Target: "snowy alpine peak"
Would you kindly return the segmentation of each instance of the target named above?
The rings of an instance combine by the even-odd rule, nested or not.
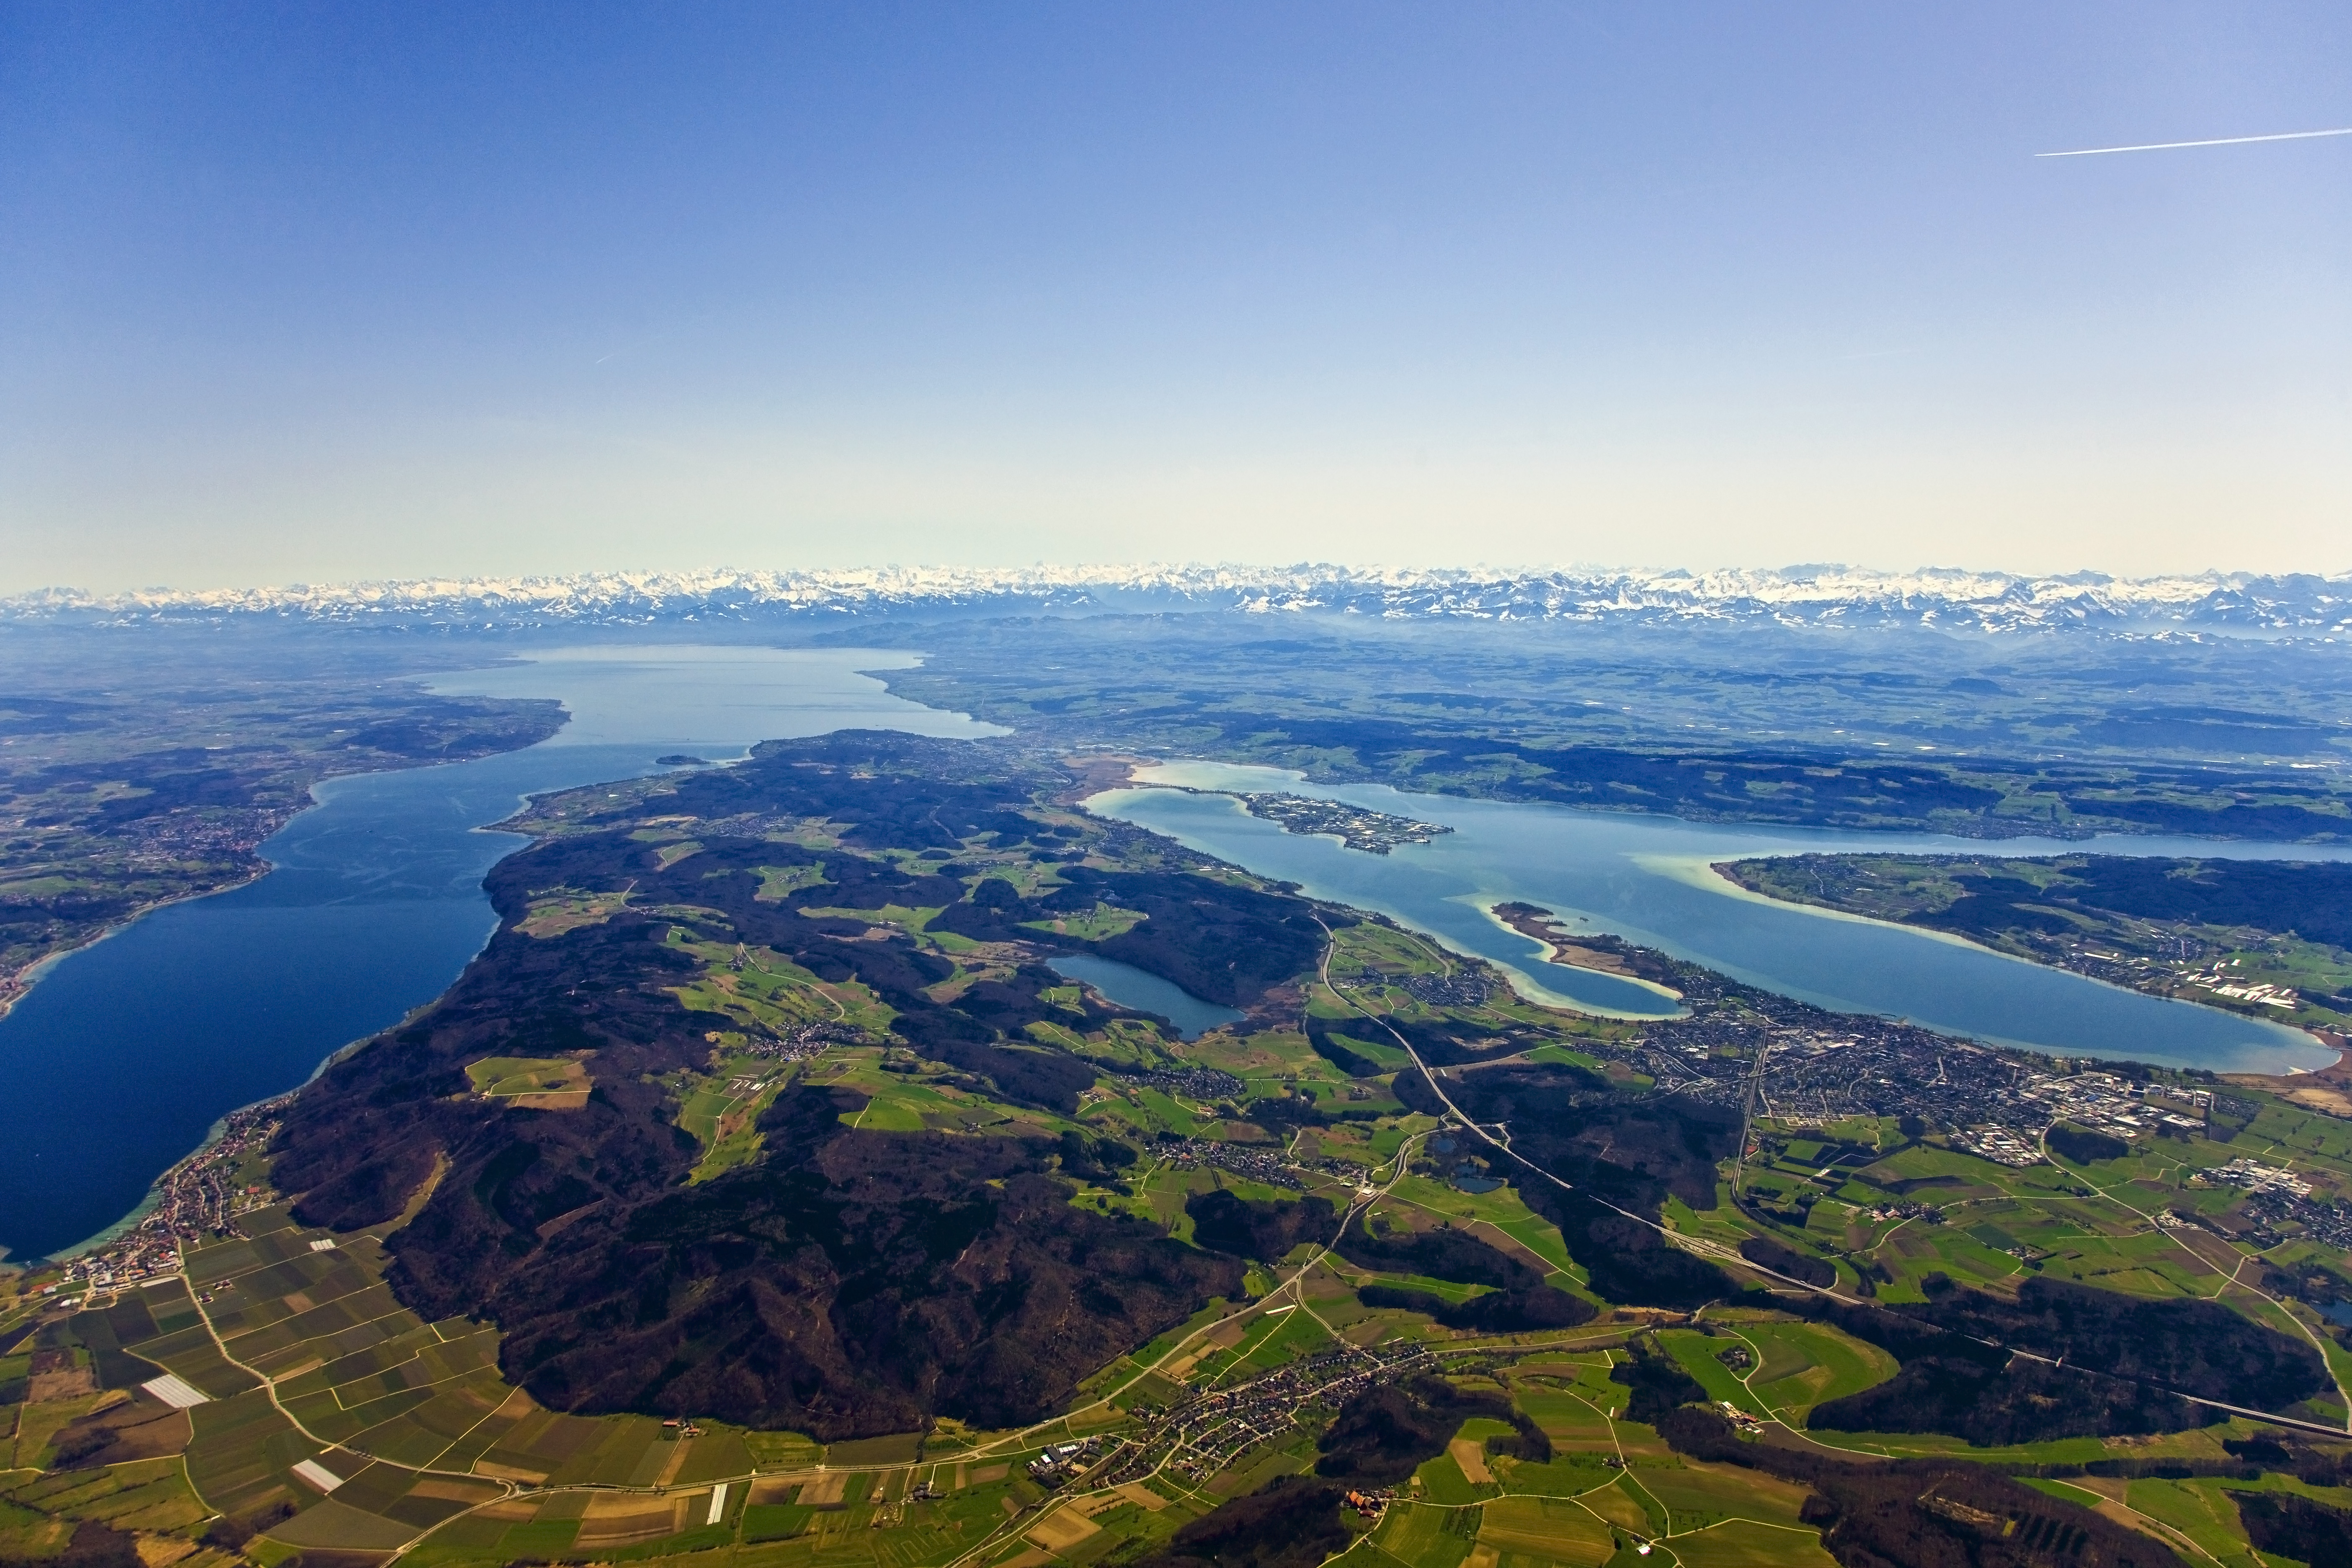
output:
[[[1507,570],[1152,564],[1122,566],[890,567],[851,570],[616,573],[537,577],[438,579],[205,591],[147,590],[105,595],[56,588],[0,599],[0,620],[117,623],[196,621],[247,617],[481,629],[701,622],[767,623],[999,614],[1212,611],[1250,614],[1337,614],[1407,618],[1937,627],[1953,630],[2333,636],[2352,633],[2352,575],[2216,574],[2132,579],[2089,574],[2047,576],[1945,569],[1892,573],[1833,565],[1709,571]]]

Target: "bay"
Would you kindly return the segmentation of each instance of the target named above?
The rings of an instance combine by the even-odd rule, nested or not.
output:
[[[1259,874],[1297,882],[1311,895],[1379,911],[1454,950],[1494,961],[1530,999],[1622,1018],[1673,1016],[1679,1009],[1673,995],[1630,979],[1546,962],[1545,949],[1492,916],[1495,903],[1519,900],[1555,910],[1573,930],[1612,934],[1827,1009],[1903,1018],[1946,1032],[2052,1054],[2096,1056],[2222,1071],[2310,1070],[2336,1059],[2298,1029],[2187,1003],[2152,997],[1934,933],[1762,899],[1739,889],[1707,868],[1717,860],[1813,852],[2053,854],[2074,853],[2294,859],[2352,859],[2352,847],[2109,835],[2086,841],[1961,839],[1939,836],[1770,828],[1408,793],[1380,785],[1315,785],[1285,770],[1179,761],[1138,770],[1139,785],[1093,796],[1089,809],[1157,831]],[[1442,824],[1454,831],[1381,857],[1345,848],[1331,837],[1296,835],[1247,814],[1231,794],[1196,792],[1288,792]]]
[[[141,1205],[153,1179],[196,1147],[226,1111],[299,1086],[336,1049],[393,1025],[446,989],[496,929],[482,875],[525,838],[488,829],[534,794],[646,775],[665,753],[733,758],[757,742],[866,726],[960,738],[1004,731],[893,697],[865,670],[908,667],[916,658],[892,651],[597,646],[533,651],[525,662],[452,675],[434,683],[441,692],[561,699],[572,718],[553,738],[525,750],[449,765],[331,779],[312,791],[316,803],[260,847],[270,871],[226,893],[163,908],[52,965],[0,1026],[0,1250],[18,1259],[52,1253],[103,1233]]]

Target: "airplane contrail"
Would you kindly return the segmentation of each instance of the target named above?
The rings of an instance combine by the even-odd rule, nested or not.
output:
[[[2352,135],[2352,127],[2259,135],[2075,150],[2034,153],[2037,158],[2053,158],[2262,142]]]

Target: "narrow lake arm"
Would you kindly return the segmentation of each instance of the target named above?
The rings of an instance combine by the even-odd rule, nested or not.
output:
[[[1721,862],[1714,869],[1740,887],[1767,897],[1943,931],[2012,954],[2141,991],[2304,1027],[2340,1049],[2352,1027],[2352,862],[2074,855],[2025,858],[1962,855],[1806,854]]]

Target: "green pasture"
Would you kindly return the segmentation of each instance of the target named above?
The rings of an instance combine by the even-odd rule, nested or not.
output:
[[[1433,1131],[1440,1124],[1435,1118],[1407,1112],[1372,1124],[1368,1139],[1370,1145],[1384,1161],[1392,1158],[1407,1139]]]
[[[1407,1175],[1393,1185],[1386,1202],[1406,1204],[1457,1225],[1490,1225],[1545,1259],[1557,1271],[1581,1281],[1584,1273],[1570,1259],[1559,1228],[1528,1207],[1513,1186],[1507,1184],[1483,1194],[1471,1194],[1423,1176]]]
[[[95,1410],[105,1399],[103,1394],[7,1406],[0,1423],[14,1422],[8,1446],[0,1448],[0,1461],[14,1468],[37,1470],[55,1461],[52,1445],[58,1434],[74,1420]],[[0,1431],[9,1431],[8,1426],[0,1424]]]
[[[1307,1311],[1295,1309],[1286,1312],[1268,1310],[1258,1312],[1245,1322],[1242,1337],[1234,1346],[1211,1351],[1196,1363],[1191,1380],[1196,1386],[1207,1386],[1228,1380],[1240,1381],[1279,1364],[1325,1342],[1328,1336]]]
[[[1208,1172],[1181,1170],[1163,1163],[1132,1169],[1127,1173],[1134,1194],[1129,1204],[1133,1212],[1147,1215],[1164,1226],[1179,1240],[1191,1241],[1192,1222],[1183,1205],[1192,1193],[1210,1190],[1215,1185]]]
[[[1245,1088],[1238,1099],[1279,1098],[1286,1086],[1304,1085],[1316,1088],[1320,1098],[1328,1088],[1342,1089],[1354,1081],[1315,1053],[1303,1034],[1286,1030],[1270,1030],[1240,1037],[1221,1030],[1173,1048],[1196,1064],[1225,1071],[1244,1079]]]
[[[12,1504],[73,1520],[96,1520],[121,1530],[163,1532],[189,1530],[209,1518],[211,1511],[194,1493],[178,1458],[160,1458],[99,1468],[26,1477],[14,1474],[0,1478],[0,1498]]]
[[[1614,1553],[1616,1538],[1610,1525],[1587,1507],[1567,1499],[1534,1495],[1503,1497],[1484,1505],[1476,1544],[1492,1551],[1549,1563],[1598,1567]]]
[[[586,892],[564,888],[533,896],[526,909],[524,917],[515,927],[525,935],[543,939],[558,937],[571,931],[603,923],[628,904],[628,892]]]
[[[1570,1066],[1597,1072],[1602,1066],[1601,1058],[1556,1044],[1546,1044],[1525,1053],[1523,1059],[1535,1063]]]
[[[1598,1451],[1559,1454],[1549,1462],[1537,1464],[1506,1457],[1490,1458],[1488,1461],[1507,1497],[1571,1499],[1614,1482],[1618,1471],[1602,1464]]]
[[[1455,963],[1419,937],[1396,927],[1370,921],[1362,921],[1336,931],[1331,957],[1332,974],[1380,978],[1443,973]]]
[[[569,1058],[541,1058],[494,1057],[468,1064],[465,1070],[476,1094],[493,1098],[576,1089],[588,1086],[588,1079],[579,1061]]]
[[[868,1097],[867,1106],[840,1113],[841,1123],[873,1131],[918,1131],[927,1128],[953,1131],[1057,1135],[1078,1125],[1075,1121],[1045,1110],[1014,1106],[949,1085],[883,1069],[885,1052],[877,1047],[836,1047],[802,1068],[803,1082],[855,1089]]]
[[[1087,911],[1022,922],[1023,928],[1085,942],[1104,941],[1124,934],[1148,918],[1139,911],[1098,901]]]
[[[1663,1206],[1663,1219],[1667,1227],[1675,1232],[1735,1247],[1760,1232],[1769,1231],[1777,1239],[1792,1244],[1798,1251],[1809,1250],[1803,1242],[1782,1228],[1764,1226],[1744,1215],[1727,1200],[1727,1186],[1718,1186],[1727,1198],[1711,1210],[1701,1211],[1694,1209],[1679,1196],[1668,1195]]]
[[[699,977],[672,992],[690,1010],[715,1014],[778,1036],[810,1023],[839,1022],[877,1034],[886,1032],[895,1013],[859,981],[824,982],[809,971],[764,947],[744,947],[741,967],[736,967],[738,950],[733,944],[695,939],[674,926],[666,938],[667,944],[692,956],[702,966]]]
[[[1464,1507],[1500,1494],[1499,1487],[1491,1483],[1483,1485],[1472,1483],[1450,1454],[1442,1454],[1420,1466],[1413,1478],[1415,1493],[1422,1500],[1443,1507]]]
[[[1038,1043],[1080,1055],[1088,1055],[1089,1041],[1069,1025],[1047,1020],[1034,1020],[1024,1026],[1024,1033]]]
[[[2127,1507],[2180,1532],[2225,1568],[2266,1568],[2265,1560],[2252,1548],[2230,1493],[2215,1481],[2200,1479],[2174,1480],[2150,1479],[2129,1481],[2124,1496]]]
[[[1335,1270],[1353,1287],[1380,1286],[1432,1295],[1449,1302],[1459,1303],[1489,1291],[1491,1288],[1409,1274],[1381,1272],[1362,1269],[1334,1254],[1329,1260]]]
[[[1223,1125],[1222,1120],[1208,1110],[1199,1110],[1159,1089],[1134,1085],[1125,1089],[1132,1111],[1140,1111],[1139,1124],[1153,1131],[1167,1131],[1187,1138],[1210,1136]]]
[[[1368,1059],[1383,1074],[1411,1068],[1412,1057],[1379,1027],[1357,1016],[1350,1015],[1354,1027],[1331,1032],[1331,1038],[1342,1047]]]
[[[918,907],[887,904],[877,908],[807,907],[801,911],[809,918],[863,921],[869,925],[891,927],[919,935],[929,921],[941,912],[945,906]]]
[[[1664,1331],[1657,1336],[1660,1347],[1704,1387],[1711,1400],[1731,1404],[1755,1415],[1763,1416],[1769,1414],[1762,1402],[1717,1356],[1739,1341],[1728,1334],[1711,1336],[1686,1331]]]
[[[741,1434],[741,1440],[760,1470],[778,1471],[814,1467],[823,1459],[824,1448],[814,1439],[797,1433],[779,1431],[748,1431]]]
[[[1521,1390],[1515,1394],[1515,1404],[1556,1441],[1606,1442],[1610,1434],[1609,1412],[1615,1407],[1606,1394],[1595,1390],[1582,1394],[1561,1392]],[[1621,1403],[1626,1392],[1621,1388],[1613,1390]]]
[[[1665,1544],[1685,1568],[1833,1568],[1835,1559],[1821,1545],[1818,1531],[1803,1526],[1766,1524],[1736,1518],[1697,1531],[1675,1536]]]
[[[1646,1467],[1638,1471],[1640,1482],[1648,1494],[1667,1510],[1670,1533],[1675,1538],[1734,1520],[1796,1527],[1808,1491],[1803,1486],[1749,1469],[1685,1463],[1674,1468]]]
[[[2273,1152],[2291,1151],[2299,1155],[2318,1160],[2341,1175],[2352,1170],[2352,1122],[2311,1112],[2265,1096],[2256,1118],[2228,1148],[2235,1154],[2248,1152],[2244,1146],[2250,1141],[2264,1143]]]
[[[707,1076],[682,1080],[683,1095],[676,1121],[699,1143],[703,1152],[688,1180],[698,1184],[757,1158],[764,1140],[757,1126],[759,1117],[791,1079],[788,1072],[776,1063],[751,1057],[728,1057]]]
[[[1759,1362],[1745,1382],[1751,1394],[1769,1410],[1785,1414],[1800,1425],[1811,1407],[1863,1391],[1894,1376],[1898,1365],[1888,1353],[1828,1325],[1797,1322],[1744,1324],[1731,1331],[1752,1346]]]
[[[1656,1468],[1638,1466],[1620,1472],[1614,1485],[1594,1495],[1588,1505],[1620,1524],[1651,1537],[1664,1536],[1671,1527],[1671,1514],[1649,1489],[1645,1479]]]
[[[813,864],[786,867],[762,866],[755,868],[761,885],[754,896],[757,900],[781,902],[792,894],[803,889],[823,884],[827,880],[822,865]]]
[[[1421,1568],[1457,1568],[1472,1549],[1475,1535],[1475,1511],[1427,1506],[1402,1500],[1391,1506],[1367,1542],[1392,1561]],[[1459,1530],[1465,1513],[1472,1516],[1472,1531],[1466,1534]],[[1343,1562],[1354,1563],[1353,1553]]]
[[[1329,1342],[1329,1335],[1309,1312],[1300,1309],[1286,1314],[1274,1331],[1245,1350],[1241,1361],[1247,1375],[1271,1369],[1318,1350]]]
[[[1897,1151],[1858,1170],[1856,1176],[1890,1194],[1906,1184],[1915,1184],[1905,1195],[1916,1202],[1943,1205],[1964,1198],[2023,1194],[2072,1193],[2077,1184],[2074,1176],[2048,1163],[2021,1167],[2003,1166],[1956,1149],[1923,1143]]]

